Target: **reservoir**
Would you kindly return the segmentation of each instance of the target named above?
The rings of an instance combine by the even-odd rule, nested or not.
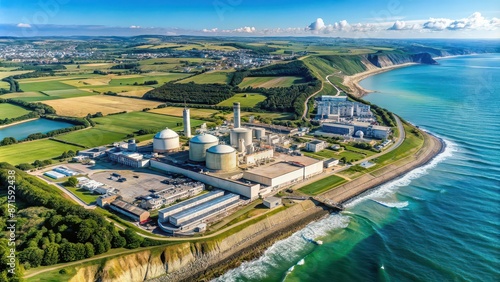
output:
[[[73,126],[75,125],[66,122],[56,121],[42,118],[35,120],[26,122],[2,128],[0,128],[0,141],[6,137],[13,137],[17,140],[21,140],[34,133],[46,133],[55,130]]]

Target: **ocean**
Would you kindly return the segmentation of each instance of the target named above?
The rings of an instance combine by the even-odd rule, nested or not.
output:
[[[408,121],[444,139],[447,145],[445,151],[429,163],[377,188],[347,204],[346,210],[310,224],[290,237],[275,243],[260,258],[247,262],[214,280],[217,281],[500,281],[500,54],[482,54],[441,59],[438,65],[419,65],[398,69],[367,78],[360,83],[364,88],[378,91],[365,97],[369,101],[392,111]],[[316,245],[303,238],[312,238],[323,241],[323,245]]]

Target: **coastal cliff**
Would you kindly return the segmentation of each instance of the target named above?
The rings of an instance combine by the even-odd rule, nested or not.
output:
[[[265,248],[269,246],[277,240],[287,237],[293,232],[305,226],[310,222],[328,214],[328,211],[318,207],[312,202],[308,200],[285,209],[222,239],[217,238],[200,241],[180,243],[167,246],[161,246],[125,255],[104,260],[99,263],[76,268],[76,274],[68,281],[73,282],[96,281],[175,281],[192,280],[203,281],[221,274],[229,268],[236,267],[243,259],[250,259],[261,254]]]
[[[432,57],[429,53],[405,54],[390,53],[381,55],[377,54],[370,54],[366,56],[367,61],[373,65],[379,68],[408,63],[431,64],[438,64]]]

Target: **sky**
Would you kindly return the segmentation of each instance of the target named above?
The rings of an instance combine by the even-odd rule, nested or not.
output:
[[[226,36],[314,36],[378,38],[500,38],[500,2],[496,0],[420,0],[358,0],[354,1],[340,0],[321,1],[309,0],[266,0],[187,0],[181,1],[157,0],[6,0],[0,0],[0,36],[93,35],[109,35],[128,36],[144,34]]]

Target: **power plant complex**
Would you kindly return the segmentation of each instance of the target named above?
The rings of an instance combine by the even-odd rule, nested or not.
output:
[[[265,128],[242,126],[241,121],[240,103],[233,103],[233,110],[234,118],[233,127],[228,130],[229,136],[217,133],[211,134],[204,132],[191,138],[190,113],[188,108],[183,109],[184,136],[189,138],[189,150],[181,150],[179,135],[172,130],[167,128],[154,135],[153,150],[156,156],[150,159],[150,167],[170,173],[179,174],[204,183],[213,187],[220,189],[160,210],[158,222],[161,229],[170,234],[181,233],[186,233],[203,230],[211,220],[226,211],[249,201],[272,194],[283,188],[317,175],[323,171],[323,161],[299,155],[275,155],[274,146],[282,140],[275,134],[266,132]]]

